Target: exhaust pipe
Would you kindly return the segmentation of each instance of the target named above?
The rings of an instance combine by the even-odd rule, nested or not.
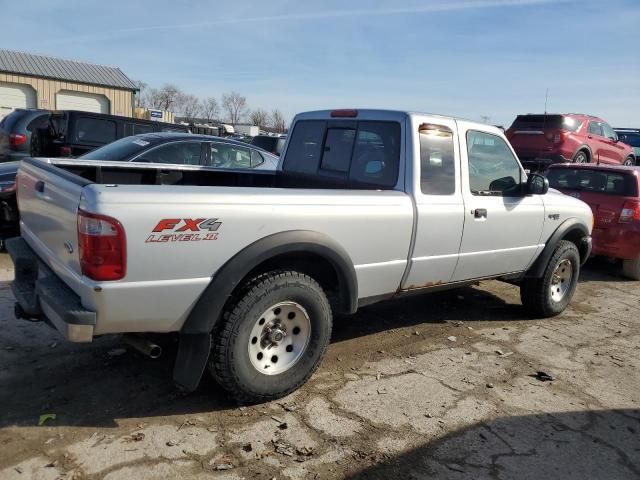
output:
[[[147,356],[152,359],[158,359],[162,354],[162,347],[152,342],[143,336],[132,334],[124,335],[123,340],[129,345],[137,350],[141,353]]]

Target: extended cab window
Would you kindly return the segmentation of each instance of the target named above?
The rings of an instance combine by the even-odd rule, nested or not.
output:
[[[514,195],[520,193],[521,175],[520,165],[506,143],[501,137],[487,133],[470,130],[467,134],[467,143],[469,167],[469,181],[472,194],[477,195]]]
[[[449,128],[444,126],[422,124],[419,129],[421,172],[421,192],[427,195],[450,195],[455,193],[455,162],[453,136],[452,132]]]
[[[345,183],[358,183],[384,187],[392,187],[396,185],[398,176],[400,152],[400,125],[396,122],[374,121],[336,121],[302,120],[295,123],[284,162],[284,170],[289,173],[303,174]]]

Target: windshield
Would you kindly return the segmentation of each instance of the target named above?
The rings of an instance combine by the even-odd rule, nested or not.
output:
[[[133,155],[141,152],[147,149],[148,145],[151,145],[149,141],[137,136],[132,136],[123,138],[96,149],[86,154],[79,157],[80,159],[91,160],[121,161],[126,160]]]

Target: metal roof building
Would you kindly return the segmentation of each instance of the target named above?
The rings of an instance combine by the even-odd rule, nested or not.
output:
[[[0,116],[9,112],[16,108],[38,108],[56,110],[82,110],[126,116],[133,116],[134,95],[138,87],[118,68],[21,52],[0,49]]]

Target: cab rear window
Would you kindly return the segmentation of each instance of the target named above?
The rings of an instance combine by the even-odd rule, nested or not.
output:
[[[287,173],[310,176],[339,183],[352,184],[361,184],[389,188],[397,184],[400,159],[400,126],[398,122],[375,121],[339,121],[301,120],[295,124],[283,164],[283,168]]]
[[[550,187],[562,190],[583,191],[633,197],[638,197],[638,189],[636,177],[633,175],[621,173],[586,169],[559,169],[550,169],[547,175],[549,181]]]

